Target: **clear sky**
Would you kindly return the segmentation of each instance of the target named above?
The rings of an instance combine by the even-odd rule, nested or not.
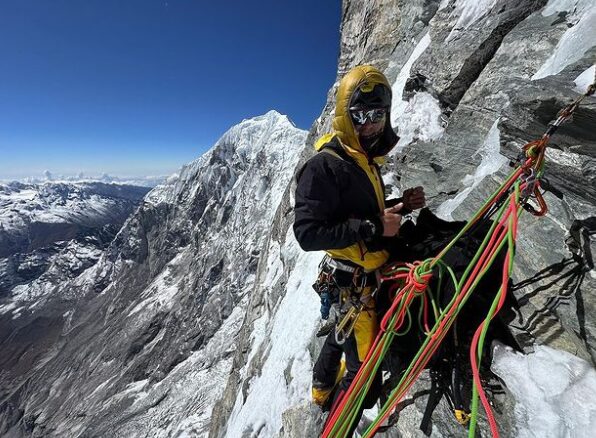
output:
[[[230,1],[176,0],[5,0],[0,3],[0,179],[40,176],[46,168],[55,174],[102,173],[124,176],[168,174],[208,149],[228,128],[244,119],[262,114],[272,109],[288,115],[299,128],[307,129],[322,110],[328,90],[335,80],[339,47],[340,0],[244,0]]]

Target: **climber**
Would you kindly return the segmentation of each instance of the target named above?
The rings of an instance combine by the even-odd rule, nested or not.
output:
[[[340,319],[349,311],[355,316],[345,338],[338,337],[337,328],[328,335],[313,369],[312,395],[314,402],[326,410],[333,409],[333,404],[349,386],[372,345],[378,330],[378,322],[375,295],[377,288],[375,271],[390,259],[400,259],[399,247],[393,244],[399,234],[403,214],[424,207],[425,195],[422,186],[405,190],[402,198],[386,200],[378,162],[397,144],[398,138],[390,124],[391,89],[385,76],[373,66],[356,66],[344,76],[338,87],[332,134],[325,135],[316,142],[315,149],[319,152],[305,163],[297,175],[294,231],[297,241],[305,251],[325,250],[327,254],[322,263],[318,284],[327,287],[321,314],[328,312],[329,301],[338,303]],[[380,372],[371,387],[350,433],[355,429],[363,409],[374,406],[381,387]],[[345,376],[341,364],[342,355],[345,355]]]

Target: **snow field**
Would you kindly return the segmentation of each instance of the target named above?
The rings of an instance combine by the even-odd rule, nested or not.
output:
[[[507,347],[500,345],[495,348],[493,364],[491,368],[504,382],[516,401],[515,414],[518,438],[581,438],[593,436],[596,429],[596,371],[591,364],[569,353],[544,346],[538,346],[533,353],[526,355],[514,351]]]
[[[259,431],[259,436],[272,436],[280,430],[282,413],[289,408],[310,399],[309,389],[311,380],[312,364],[308,348],[313,336],[313,331],[320,317],[318,300],[311,287],[316,278],[318,265],[322,256],[321,252],[303,253],[294,238],[287,240],[283,252],[297,253],[296,264],[287,283],[287,291],[272,319],[268,321],[269,331],[264,337],[262,333],[254,337],[254,341],[267,342],[268,355],[262,367],[260,375],[254,377],[250,383],[246,399],[239,393],[228,424],[227,435],[231,437],[240,436],[247,431]],[[252,350],[259,348],[261,343],[253,342]],[[265,321],[259,321],[258,326],[262,328]]]

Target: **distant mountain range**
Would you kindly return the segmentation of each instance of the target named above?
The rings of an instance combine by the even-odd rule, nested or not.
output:
[[[7,307],[16,308],[33,300],[39,302],[51,296],[66,283],[97,261],[102,250],[111,242],[126,219],[139,204],[149,188],[143,187],[95,182],[76,183],[48,182],[41,184],[28,184],[13,182],[5,185],[0,185],[0,309]],[[3,297],[9,299],[8,304],[2,301]]]
[[[165,182],[170,175],[130,176],[113,176],[106,173],[99,175],[86,175],[82,172],[76,175],[56,175],[46,169],[42,176],[32,176],[14,179],[4,179],[0,178],[0,184],[4,183],[6,184],[14,181],[22,183],[34,184],[38,184],[46,182],[88,183],[95,182],[122,184],[145,187],[154,187]]]

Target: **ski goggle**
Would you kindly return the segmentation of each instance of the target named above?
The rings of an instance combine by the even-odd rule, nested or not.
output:
[[[350,109],[350,114],[354,123],[357,125],[364,125],[368,119],[372,123],[377,123],[381,121],[385,116],[387,114],[387,110],[384,108],[378,108],[376,109],[365,110],[357,109]]]

